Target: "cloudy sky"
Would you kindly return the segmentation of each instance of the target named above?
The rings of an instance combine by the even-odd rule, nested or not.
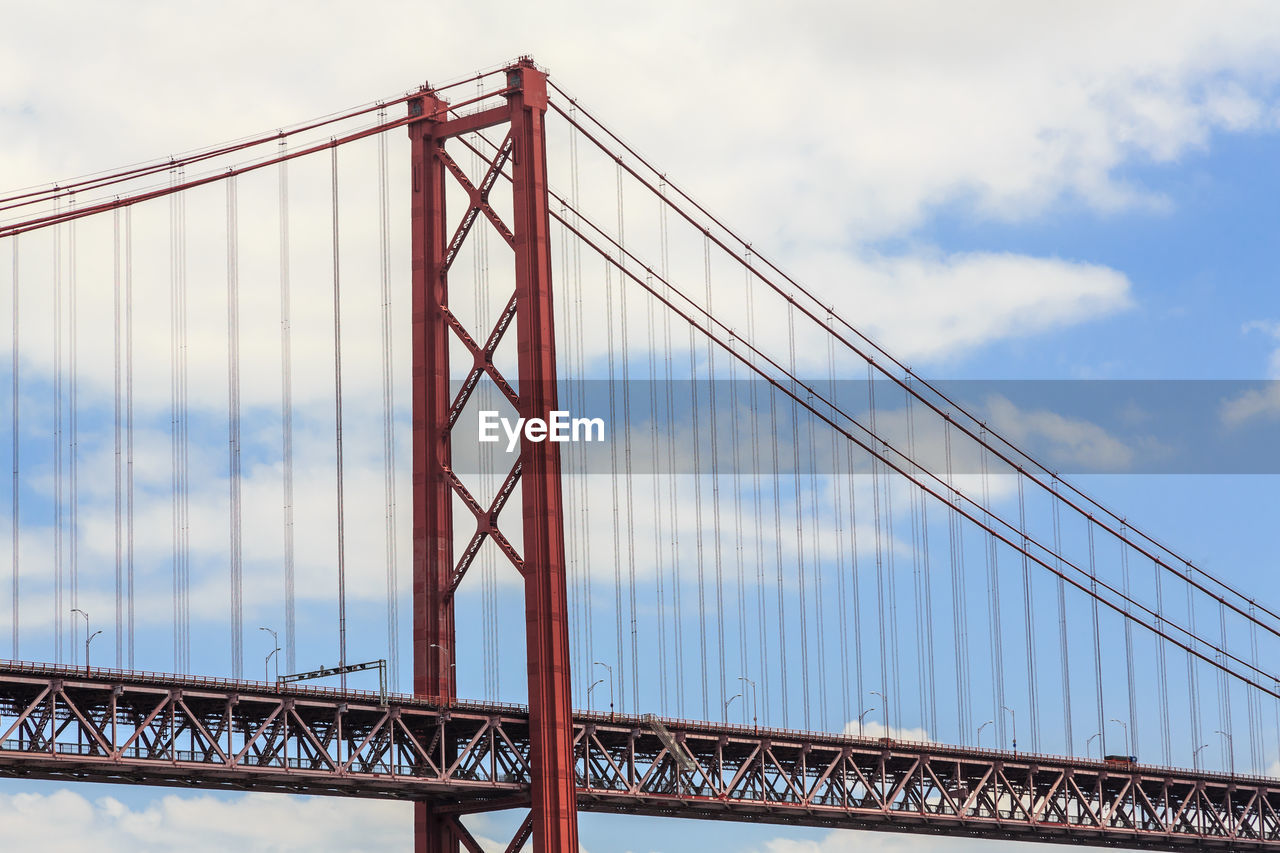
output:
[[[1280,266],[1272,233],[1280,187],[1280,11],[1270,2],[765,2],[681,4],[367,2],[356,4],[17,3],[0,1],[0,188],[21,187],[125,164],[269,129],[475,71],[526,53],[704,203],[922,373],[949,379],[1280,379]],[[7,782],[0,786],[0,831],[48,847],[51,821],[61,826],[53,849],[187,849],[348,850],[407,844],[409,812],[401,805]],[[1157,535],[1232,580],[1274,602],[1274,477],[1108,476],[1085,483],[1106,503],[1127,507]],[[584,816],[584,848],[601,851],[727,849],[768,853],[980,849],[969,842]],[[1227,418],[1273,428],[1280,397],[1263,393],[1239,401]],[[494,817],[475,823],[478,834],[501,839],[510,822]],[[374,453],[368,490],[380,495],[380,469]]]

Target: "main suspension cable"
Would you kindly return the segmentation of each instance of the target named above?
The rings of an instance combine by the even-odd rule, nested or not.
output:
[[[861,358],[870,362],[887,378],[907,388],[906,376],[935,396],[939,403],[912,389],[907,389],[939,416],[948,419],[952,417],[941,405],[949,406],[973,423],[972,428],[957,421],[955,425],[973,441],[983,443],[977,432],[980,427],[1007,448],[1005,452],[988,445],[997,458],[1022,473],[1046,492],[1052,491],[1048,482],[1026,470],[1023,463],[1056,480],[1074,495],[1112,519],[1116,524],[1106,523],[1074,501],[1057,493],[1057,498],[1086,519],[1175,574],[1181,572],[1117,529],[1122,517],[1070,484],[1064,482],[1046,466],[1019,449],[1002,436],[990,430],[964,407],[912,371],[838,314],[831,312],[837,321],[887,363],[903,372],[901,377],[884,367],[875,355],[868,353],[821,319],[814,311],[798,305],[808,318]],[[1128,525],[1127,534],[1135,534],[1212,584],[1280,621],[1279,614],[1259,604],[1205,570],[1189,562],[1152,537]],[[552,81],[552,88],[571,102],[584,115],[654,175],[661,174],[624,141],[578,104]],[[553,100],[550,107],[567,119],[592,143],[615,158],[641,184],[656,193],[652,184],[619,159],[598,139]],[[743,248],[750,245],[668,179],[668,186]],[[673,209],[739,263],[745,261],[688,213],[664,196]],[[762,261],[796,291],[824,310],[831,310],[809,290],[790,277],[769,260],[762,257]],[[794,303],[796,297],[762,274],[761,279],[784,299]],[[1243,617],[1256,620],[1245,607],[1226,601],[1228,607]],[[1201,584],[1187,578],[1198,590],[1218,601],[1221,596],[1211,592]],[[1258,621],[1260,626],[1280,639],[1280,627]],[[1010,457],[1010,452],[1022,459],[1022,464]]]

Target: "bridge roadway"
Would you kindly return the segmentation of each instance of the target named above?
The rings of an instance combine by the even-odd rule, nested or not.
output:
[[[575,752],[581,810],[1168,850],[1280,850],[1280,780],[1147,766],[1118,767],[1091,760],[639,716],[575,713]],[[450,815],[517,807],[528,802],[528,718],[523,706],[436,700],[369,692],[181,676],[0,661],[0,774],[12,777],[421,800]]]

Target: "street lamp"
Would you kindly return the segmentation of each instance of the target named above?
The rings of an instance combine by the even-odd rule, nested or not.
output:
[[[273,642],[274,650],[267,655],[264,664],[264,680],[270,683],[269,666],[272,657],[281,650],[278,644],[278,635],[276,631],[268,627],[264,627],[260,626],[259,629],[268,633],[273,637]],[[278,669],[278,657],[276,663],[276,668],[277,681],[279,676]]]
[[[1089,755],[1090,745],[1094,738],[1098,738],[1101,736],[1101,732],[1092,735],[1087,739],[1086,744],[1086,759]],[[1100,751],[1101,749],[1101,743],[1100,745]],[[1101,750],[1100,752],[1100,758],[1101,756]]]
[[[613,687],[614,689],[613,672],[612,667],[607,664],[597,661],[593,661],[593,665],[598,665],[603,667],[609,672],[610,700],[610,715],[612,719],[614,712],[614,698]]]
[[[867,714],[877,709],[873,706],[864,710],[858,717],[859,736],[861,737],[864,735],[863,726],[863,722],[866,715]]]
[[[724,703],[725,711],[725,722],[727,723],[729,708],[732,702],[736,699],[742,697],[742,693],[738,693],[731,697]],[[746,701],[744,698],[744,708]]]
[[[882,693],[878,691],[870,691],[870,694],[879,696],[882,700],[884,704],[885,718],[884,733],[886,737],[890,736],[890,708],[888,698]]]
[[[1017,750],[1016,731],[1016,714],[1012,709],[1006,706],[1001,706],[1003,711],[1007,711],[1011,715],[1012,721],[1012,748],[1015,754]]]
[[[1129,741],[1129,734],[1127,724],[1123,721],[1116,718],[1110,718],[1110,721],[1121,725],[1124,731],[1125,737],[1124,744],[1125,742],[1125,754],[1126,756],[1130,754]]]
[[[590,700],[592,691],[596,687],[604,682],[603,678],[598,679],[589,686],[586,692],[587,702],[587,709],[589,713],[591,709]]]
[[[85,618],[86,624],[85,657],[85,663],[86,673],[90,668],[90,644],[93,638],[102,633],[101,629],[90,634],[89,626],[90,628],[89,615],[85,611],[79,608],[71,608],[71,612],[80,614]]]
[[[979,726],[977,730],[977,746],[980,750],[981,746],[981,733],[985,727],[994,723],[994,720],[988,720]]]
[[[1204,744],[1194,749],[1193,750],[1193,767],[1197,770],[1199,769],[1198,756],[1200,752],[1208,746],[1208,744]]]
[[[1222,735],[1227,739],[1228,743],[1229,768],[1231,775],[1235,776],[1234,765],[1234,753],[1233,738],[1231,734],[1220,730],[1215,730],[1215,733]]]
[[[274,658],[281,649],[277,645],[264,659],[264,681],[270,684],[270,666],[272,658]],[[277,660],[277,684],[278,682],[278,658]]]
[[[92,640],[97,636],[104,632],[100,629],[86,638],[86,671],[89,671],[90,667],[89,662],[89,647]]]
[[[750,685],[752,689],[753,715],[753,727],[758,727],[758,694],[756,684],[753,680],[739,675],[738,680],[742,681]]]

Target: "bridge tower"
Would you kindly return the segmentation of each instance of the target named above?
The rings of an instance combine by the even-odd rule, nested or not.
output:
[[[519,834],[531,835],[538,851],[577,851],[577,837],[561,473],[558,443],[522,440],[519,455],[492,503],[481,507],[451,467],[452,428],[477,382],[488,374],[524,418],[548,418],[557,403],[544,119],[547,107],[546,76],[524,58],[506,70],[505,104],[452,118],[447,103],[428,89],[409,103],[412,175],[413,475],[413,649],[415,694],[454,699],[456,692],[453,596],[485,538],[492,538],[524,578],[532,782],[530,812]],[[449,268],[475,222],[483,215],[513,249],[515,292],[493,328],[481,336],[469,333],[449,309]],[[508,130],[482,181],[474,185],[445,149],[446,140],[466,133],[506,125]],[[424,802],[415,805],[415,849],[421,853],[454,853],[460,844],[455,821]],[[503,534],[499,515],[518,484],[521,491],[524,554],[518,554]],[[493,366],[493,353],[513,322],[517,339],[518,381],[510,383]],[[449,336],[456,336],[473,358],[468,378],[456,396],[450,388]],[[513,221],[505,224],[489,203],[489,193],[509,164],[512,179]],[[468,207],[449,229],[445,203],[447,182],[456,181],[469,197]],[[455,531],[469,531],[474,520],[474,532],[461,556],[454,553]],[[475,518],[454,518],[455,494]]]

